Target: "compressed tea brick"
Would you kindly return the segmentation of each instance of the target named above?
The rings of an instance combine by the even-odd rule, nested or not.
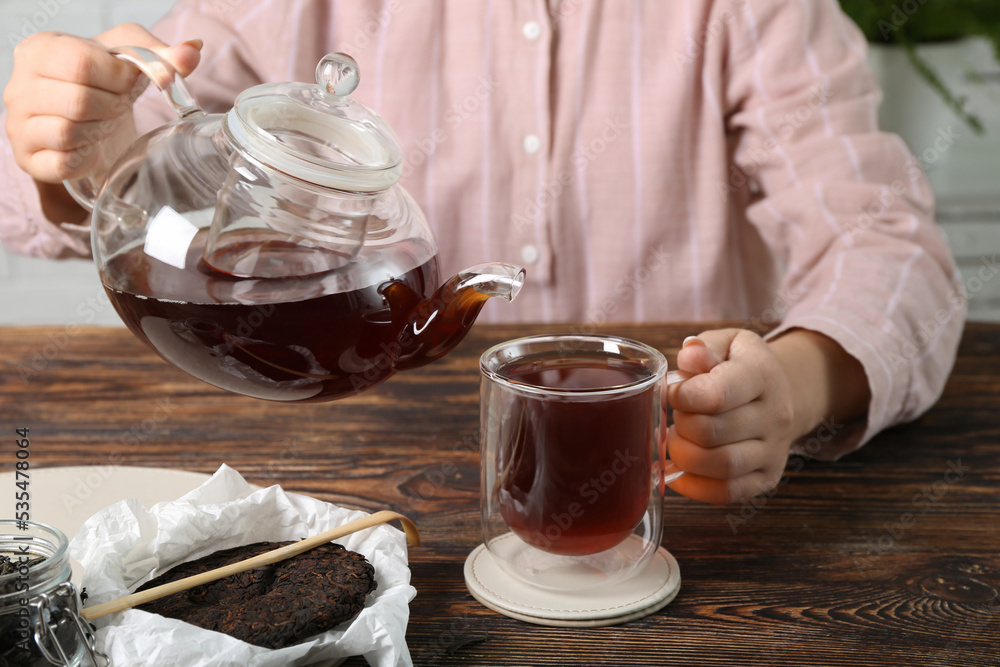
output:
[[[202,628],[224,633],[249,643],[268,648],[280,648],[326,631],[357,615],[364,606],[366,596],[375,590],[374,569],[363,556],[336,544],[328,543],[283,561],[233,575],[141,605],[139,609],[188,622]],[[140,591],[247,559],[292,543],[288,542],[273,543],[263,542],[214,552],[207,556],[177,566],[140,587]]]

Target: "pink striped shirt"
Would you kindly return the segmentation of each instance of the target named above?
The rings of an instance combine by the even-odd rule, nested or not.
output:
[[[196,37],[206,41],[201,63],[188,82],[205,109],[227,110],[238,92],[262,81],[309,81],[321,55],[344,50],[360,63],[362,82],[354,95],[383,115],[403,139],[404,184],[420,203],[435,230],[446,275],[480,261],[506,261],[526,266],[529,279],[515,304],[490,304],[483,319],[497,321],[695,321],[733,319],[811,329],[832,337],[865,366],[873,396],[867,423],[845,426],[820,454],[833,457],[858,446],[884,427],[916,417],[935,401],[951,368],[964,317],[964,296],[942,232],[933,222],[933,198],[919,166],[898,137],[877,131],[879,91],[865,63],[865,41],[832,0],[181,0],[154,31],[169,44]],[[0,169],[8,187],[0,197],[0,234],[13,249],[48,256],[88,253],[85,232],[57,227],[42,218],[32,184],[13,165],[7,145]],[[161,99],[147,95],[136,108],[141,130],[170,119]]]

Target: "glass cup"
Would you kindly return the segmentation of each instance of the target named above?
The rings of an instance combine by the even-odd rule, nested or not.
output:
[[[662,530],[662,497],[666,484],[684,474],[667,459],[665,415],[661,403],[661,390],[684,377],[668,371],[665,356],[643,343],[613,336],[560,334],[526,337],[502,343],[486,351],[481,358],[482,516],[484,543],[494,559],[509,574],[532,585],[553,590],[576,590],[623,580],[641,571],[660,545]]]

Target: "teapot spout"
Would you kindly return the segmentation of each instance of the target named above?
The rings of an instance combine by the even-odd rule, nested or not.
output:
[[[512,302],[520,291],[524,283],[525,271],[522,267],[504,263],[484,263],[465,269],[447,281],[437,292],[435,296],[449,291],[458,294],[467,289],[481,296],[480,305],[490,298],[498,297],[508,302]]]
[[[462,271],[444,283],[431,297],[416,304],[407,323],[400,332],[394,351],[392,364],[394,369],[401,370],[422,366],[447,354],[465,337],[486,301],[495,296],[510,302],[514,300],[523,285],[525,272],[521,267],[503,263],[488,263],[474,266]]]

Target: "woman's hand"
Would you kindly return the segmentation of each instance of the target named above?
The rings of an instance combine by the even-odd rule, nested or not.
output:
[[[59,191],[69,201],[69,196],[59,184],[64,180],[104,173],[136,136],[132,115],[133,89],[139,77],[138,69],[106,52],[112,46],[139,46],[151,49],[173,64],[182,76],[190,73],[199,61],[201,43],[194,41],[168,47],[139,25],[125,23],[91,40],[55,32],[41,32],[24,40],[15,47],[13,73],[3,94],[7,115],[6,128],[15,160],[20,167],[35,179],[43,193],[50,196]],[[57,188],[43,187],[55,183]]]
[[[743,329],[704,331],[698,338],[688,339],[678,355],[678,369],[695,375],[684,382],[669,387],[666,395],[674,415],[669,437],[670,459],[687,473],[669,485],[676,491],[694,499],[717,504],[737,503],[775,488],[782,476],[793,440],[814,430],[823,418],[849,419],[864,413],[870,398],[867,380],[860,363],[825,335],[803,330],[792,330],[768,343],[756,334]]]

